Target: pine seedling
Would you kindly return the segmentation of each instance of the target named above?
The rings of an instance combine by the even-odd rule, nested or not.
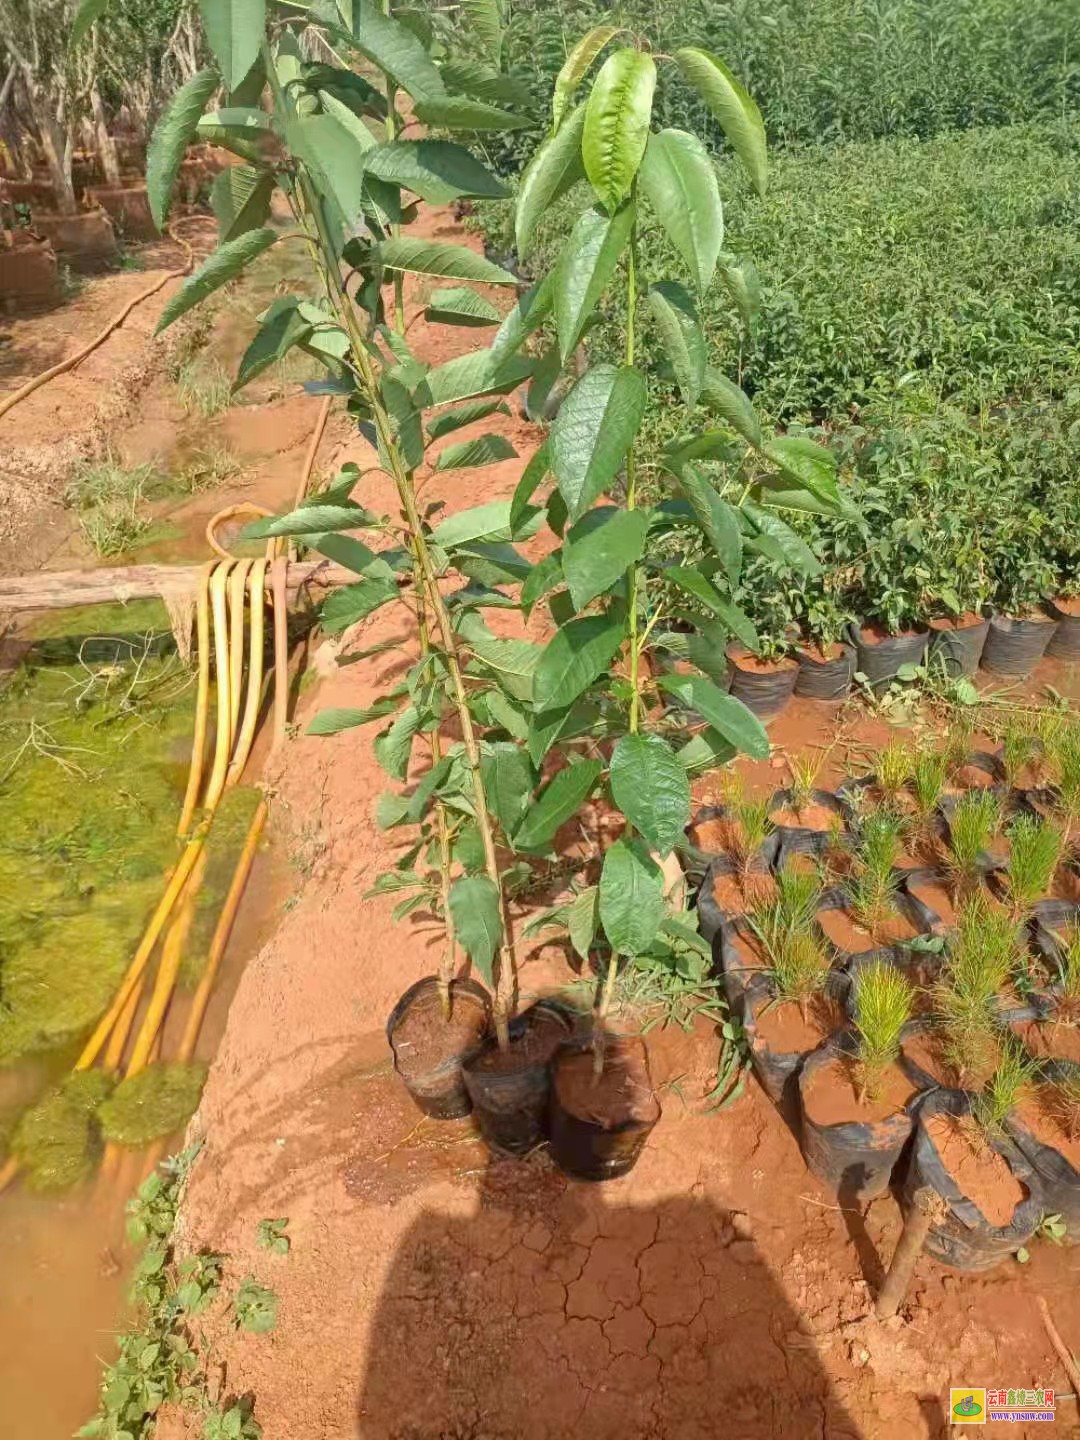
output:
[[[1072,855],[1080,844],[1080,725],[1074,722],[1061,727],[1052,746],[1051,755],[1055,773],[1055,790],[1054,809],[1061,828],[1065,852]]]
[[[775,992],[778,1000],[797,1002],[805,1021],[811,1000],[822,991],[830,970],[830,958],[823,940],[812,930],[786,929],[777,934],[771,947],[766,943]]]
[[[824,759],[824,754],[806,754],[787,757],[790,774],[790,789],[792,797],[792,810],[800,817],[812,802],[814,792]]]
[[[943,1052],[962,1080],[991,1063],[998,1043],[998,993],[1009,980],[1019,952],[1017,928],[1009,915],[991,904],[987,896],[978,893],[958,908],[956,925],[941,979],[934,988],[934,1006],[943,1034]]]
[[[1070,1065],[1052,1084],[1052,1109],[1062,1127],[1072,1141],[1080,1140],[1080,1066]]]
[[[1014,819],[1007,832],[1010,843],[1010,858],[1004,881],[1012,914],[1016,920],[1029,913],[1036,902],[1046,894],[1052,882],[1062,855],[1064,838],[1053,823],[1029,814],[1021,814]]]
[[[912,758],[909,745],[900,739],[893,739],[879,752],[876,771],[876,782],[883,800],[894,805],[911,777],[912,771]]]
[[[858,1035],[857,1066],[860,1100],[878,1101],[882,1092],[885,1074],[899,1053],[901,1034],[912,1013],[915,988],[896,966],[886,961],[874,961],[859,969],[855,982],[855,1025]]]
[[[856,852],[854,874],[848,882],[849,903],[852,913],[860,925],[873,934],[896,912],[895,899],[899,881],[896,868],[902,845],[903,823],[901,817],[887,810],[881,810],[866,817],[862,824]]]
[[[1080,925],[1076,925],[1062,937],[1062,944],[1058,959],[1058,981],[1059,991],[1058,1014],[1064,1020],[1072,1024],[1080,1018]]]
[[[728,848],[736,864],[738,877],[745,890],[754,859],[774,827],[769,815],[769,799],[755,800],[747,797],[741,776],[733,776],[725,788],[725,802],[728,820]]]
[[[947,733],[943,752],[946,760],[947,772],[950,776],[964,766],[972,750],[973,732],[970,718],[959,716],[954,720]]]
[[[982,873],[982,859],[991,841],[1001,827],[1002,811],[998,798],[987,790],[967,791],[958,801],[950,819],[950,855],[947,863],[956,893],[961,896],[970,894],[978,884]]]
[[[928,823],[935,813],[945,786],[948,773],[948,758],[946,752],[933,749],[929,746],[922,746],[916,751],[911,768],[911,786],[916,802],[918,816],[921,822]]]
[[[814,921],[821,889],[819,878],[813,871],[799,871],[788,864],[777,873],[775,894],[754,904],[749,913],[749,922],[769,955],[780,949],[791,934],[810,930]]]
[[[976,1098],[973,1109],[974,1118],[989,1136],[1003,1135],[1007,1119],[1018,1103],[1024,1091],[1034,1080],[1036,1072],[1035,1062],[1015,1036],[1008,1034],[1001,1041],[1000,1058],[994,1073]]]
[[[1002,749],[1001,760],[1007,785],[1012,789],[1019,789],[1019,781],[1026,767],[1031,766],[1036,760],[1039,745],[1036,737],[1027,726],[1014,717],[1009,720],[1005,727],[1002,737]]]

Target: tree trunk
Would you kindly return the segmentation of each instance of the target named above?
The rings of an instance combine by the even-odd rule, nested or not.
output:
[[[34,118],[41,147],[49,172],[56,199],[57,212],[66,215],[77,214],[77,204],[72,179],[71,164],[72,148],[70,135],[54,116],[42,113],[39,99],[35,96],[33,100]]]
[[[97,150],[107,185],[118,186],[122,183],[116,146],[108,128],[103,103],[98,86],[93,84],[90,91],[90,96]]]

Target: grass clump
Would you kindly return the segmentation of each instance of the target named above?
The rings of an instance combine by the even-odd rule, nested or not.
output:
[[[895,805],[912,775],[912,757],[909,744],[899,739],[893,739],[879,752],[876,770],[876,784],[882,798],[887,804]]]
[[[1063,852],[1063,837],[1055,825],[1035,815],[1021,814],[1014,819],[1007,832],[1010,843],[1010,856],[1004,882],[1013,916],[1017,919],[1030,912],[1035,903],[1046,894],[1051,885]]]
[[[180,1130],[197,1108],[206,1076],[206,1065],[199,1063],[177,1063],[156,1063],[135,1075],[120,1082],[101,1106],[98,1117],[102,1132],[106,1138],[126,1147],[137,1148]]]
[[[1072,1023],[1080,1019],[1080,923],[1069,930],[1060,938],[1061,944],[1057,960],[1058,974],[1058,1011],[1062,1018]]]
[[[192,495],[220,487],[234,480],[241,474],[243,467],[235,455],[225,445],[215,444],[195,451],[176,477],[178,486],[184,493]]]
[[[945,787],[949,771],[949,760],[946,752],[937,750],[924,744],[915,752],[911,767],[910,787],[915,799],[917,816],[921,827],[925,832],[932,822]]]
[[[152,463],[128,467],[111,452],[101,460],[81,462],[74,467],[65,494],[65,503],[77,511],[78,524],[84,537],[95,553],[104,558],[117,556],[131,549],[150,526],[151,520],[143,508],[149,491],[160,482],[160,475]]]
[[[724,798],[727,818],[727,841],[729,852],[735,862],[740,880],[745,886],[755,858],[774,828],[769,815],[769,799],[751,799],[746,794],[741,777],[735,776],[729,781]]]
[[[1002,746],[1001,761],[1007,785],[1012,789],[1020,788],[1020,779],[1026,769],[1036,764],[1040,746],[1038,738],[1027,725],[1013,716],[1006,724],[1001,736]]]
[[[948,1063],[956,1069],[961,1081],[992,1063],[999,1043],[998,1027],[999,991],[1008,983],[1019,954],[1018,931],[1011,917],[978,893],[958,908],[954,934],[946,957],[943,975],[934,990],[934,1007],[943,1037],[943,1052]]]
[[[777,999],[797,1003],[805,1019],[810,1001],[823,989],[832,965],[824,940],[813,925],[820,889],[818,877],[812,872],[803,872],[786,867],[777,875],[777,891],[775,897],[756,906],[750,913],[750,923],[762,944]]]
[[[857,922],[874,935],[896,912],[896,895],[899,883],[896,865],[901,852],[904,823],[900,816],[889,810],[884,809],[866,816],[860,828],[853,873],[847,884],[849,907]]]
[[[983,858],[991,841],[998,832],[1002,821],[1002,809],[999,799],[987,790],[967,791],[959,798],[950,818],[950,855],[947,863],[956,894],[967,895],[978,885],[982,873]]]
[[[854,981],[855,1027],[858,1035],[857,1066],[860,1100],[878,1101],[882,1092],[885,1074],[899,1054],[901,1034],[912,1013],[915,988],[896,966],[886,961],[874,961],[860,968]]]
[[[1080,1139],[1080,1066],[1070,1064],[1067,1069],[1063,1069],[1052,1083],[1051,1111],[1069,1138],[1075,1141]]]
[[[60,1193],[76,1186],[89,1177],[96,1165],[101,1146],[100,1133],[96,1116],[111,1087],[111,1079],[101,1071],[89,1070],[71,1074],[22,1115],[11,1136],[10,1151],[19,1162],[29,1188],[42,1193]]]
[[[1021,1098],[1024,1091],[1034,1080],[1036,1072],[1035,1063],[1015,1036],[1007,1035],[1002,1040],[998,1065],[974,1101],[973,1114],[980,1127],[990,1136],[1001,1136],[1004,1132],[1007,1119]]]
[[[1080,844],[1080,723],[1062,720],[1055,730],[1047,745],[1054,781],[1054,812],[1062,831],[1064,852],[1073,855]]]
[[[212,419],[229,408],[232,396],[231,382],[228,374],[218,362],[201,357],[193,357],[177,367],[175,381],[180,401],[186,411],[205,419]]]

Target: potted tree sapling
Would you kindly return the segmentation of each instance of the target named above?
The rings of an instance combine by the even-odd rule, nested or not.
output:
[[[1037,1075],[1026,1093],[1021,1096],[1009,1116],[1008,1125],[1010,1134],[1037,1175],[1047,1211],[1059,1216],[1064,1223],[1064,1243],[1072,1245],[1080,1242],[1080,1064],[1060,1061],[1050,1072]]]
[[[1040,999],[1039,1013],[1033,1017],[1014,1021],[1012,1028],[1048,1074],[1064,1073],[1073,1065],[1080,1064],[1080,921],[1056,934],[1042,934],[1040,946],[1047,958],[1050,984]]]
[[[852,867],[838,894],[839,905],[822,910],[820,917],[822,929],[839,951],[848,956],[864,955],[877,949],[889,948],[922,932],[925,917],[909,900],[902,888],[898,862],[902,852],[905,821],[887,808],[863,816],[854,845]]]
[[[811,579],[792,599],[792,613],[802,630],[802,637],[793,647],[799,668],[794,690],[795,696],[827,701],[841,700],[849,693],[857,662],[855,648],[848,637],[853,616],[831,591],[829,576],[817,581]]]
[[[1004,869],[996,873],[1001,894],[1014,921],[1018,924],[1030,918],[1037,903],[1046,897],[1053,883],[1064,850],[1064,838],[1054,822],[1029,813],[1019,813],[1013,819],[1005,830],[1009,848],[1009,857]]]
[[[730,771],[724,778],[723,792],[724,802],[720,809],[718,831],[722,837],[723,852],[711,864],[703,885],[713,902],[726,914],[738,914],[772,892],[774,883],[770,868],[775,848],[775,827],[770,816],[770,799],[748,796],[743,776]]]
[[[800,1073],[801,1147],[810,1170],[845,1195],[864,1201],[884,1192],[913,1126],[910,1104],[917,1088],[899,1063],[901,1036],[912,1014],[914,988],[898,967],[880,959],[860,968],[853,980],[854,1035],[845,1033],[807,1058]]]
[[[1001,803],[997,796],[987,790],[967,791],[959,797],[948,816],[948,853],[945,861],[954,899],[969,898],[979,889],[985,876],[996,864],[992,847],[1000,857],[1000,845],[995,844],[999,837],[1003,816]]]
[[[789,785],[774,794],[770,801],[769,819],[779,832],[781,846],[786,853],[816,845],[821,834],[829,832],[838,818],[842,819],[839,802],[833,793],[818,788],[817,782],[827,758],[828,751],[789,754],[786,761],[789,773]]]
[[[994,546],[991,561],[992,583],[990,624],[981,660],[983,668],[1005,676],[1027,676],[1044,653],[1057,628],[1057,621],[1042,608],[1056,586],[1057,576],[1040,546],[1031,542],[1042,530],[1043,520],[1035,504],[1014,495],[1007,515],[1001,515],[994,531]]]

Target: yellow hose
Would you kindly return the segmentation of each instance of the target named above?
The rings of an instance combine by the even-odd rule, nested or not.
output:
[[[288,696],[288,653],[286,600],[287,584],[287,560],[277,555],[271,564],[271,577],[274,606],[273,630],[274,640],[274,715],[272,748],[275,752],[284,743],[286,732]]]
[[[229,669],[229,747],[231,752],[238,732],[243,684],[244,652],[245,600],[248,574],[252,564],[251,559],[238,559],[230,575],[228,591],[230,664]]]
[[[210,667],[210,641],[209,586],[215,563],[210,561],[200,575],[197,606],[198,685],[191,760],[187,785],[177,832],[182,837],[188,832],[196,809],[204,768],[209,702]]]
[[[265,588],[267,559],[254,561],[250,578],[250,631],[248,685],[245,709],[234,752],[226,777],[226,789],[240,782],[253,745],[261,703],[263,670]]]
[[[213,621],[217,694],[217,742],[213,767],[204,800],[205,811],[212,813],[219,802],[224,786],[231,746],[230,725],[231,706],[229,641],[226,608],[226,587],[232,562],[224,562],[217,567],[211,580],[210,593]]]
[[[205,534],[208,543],[213,551],[222,559],[230,560],[235,558],[217,539],[216,530],[228,520],[247,515],[263,518],[272,516],[274,512],[252,502],[241,502],[216,512],[207,523]]]

